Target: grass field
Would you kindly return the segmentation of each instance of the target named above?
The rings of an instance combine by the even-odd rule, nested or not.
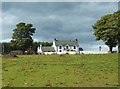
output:
[[[116,54],[106,54],[86,55],[82,54],[80,55],[19,55],[18,58],[3,58],[2,63],[2,69],[3,73],[2,80],[2,85],[3,87],[7,86],[16,87],[114,87],[119,86],[118,83],[118,55]]]

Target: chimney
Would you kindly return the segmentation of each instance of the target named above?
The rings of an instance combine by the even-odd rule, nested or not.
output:
[[[56,37],[54,40],[57,41]]]
[[[76,38],[75,41],[78,41]]]

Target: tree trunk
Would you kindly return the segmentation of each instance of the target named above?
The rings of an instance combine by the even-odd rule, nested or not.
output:
[[[120,45],[118,45],[118,53],[120,53]]]
[[[120,37],[118,35],[118,53],[120,53]]]
[[[112,52],[112,48],[114,47],[110,46],[109,45],[109,50],[111,54]]]

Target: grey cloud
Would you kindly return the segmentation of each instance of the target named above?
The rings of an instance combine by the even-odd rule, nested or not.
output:
[[[35,1],[31,0],[16,0],[18,1],[14,0],[2,0],[2,2],[118,2],[118,0],[56,0],[58,1],[54,0],[33,0]]]
[[[12,34],[12,30],[15,28],[15,24],[19,23],[20,22],[32,23],[36,29],[36,33],[34,34],[33,38],[38,40],[41,41],[51,41],[55,38],[60,39],[73,39],[78,38],[79,42],[80,42],[81,46],[85,47],[86,44],[90,45],[94,45],[103,44],[103,42],[97,43],[95,40],[95,38],[92,33],[93,33],[92,25],[103,15],[107,14],[108,13],[112,13],[116,11],[117,9],[116,3],[104,2],[106,3],[88,2],[71,2],[73,3],[67,2],[47,2],[49,3],[41,2],[37,2],[31,3],[33,2],[26,3],[28,2],[22,3],[14,3],[4,2],[3,5],[3,15],[4,13],[3,20],[3,39],[11,38]],[[5,18],[9,20],[7,22],[5,19]],[[91,47],[89,46],[86,47],[87,50],[88,48],[87,47]],[[95,49],[93,48],[95,47],[91,48],[91,49]]]

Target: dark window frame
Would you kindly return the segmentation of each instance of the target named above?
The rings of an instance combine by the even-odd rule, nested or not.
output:
[[[59,46],[59,49],[62,49],[62,46]]]
[[[76,46],[74,46],[74,49],[76,49]]]
[[[66,48],[67,49],[70,47],[67,45]]]

